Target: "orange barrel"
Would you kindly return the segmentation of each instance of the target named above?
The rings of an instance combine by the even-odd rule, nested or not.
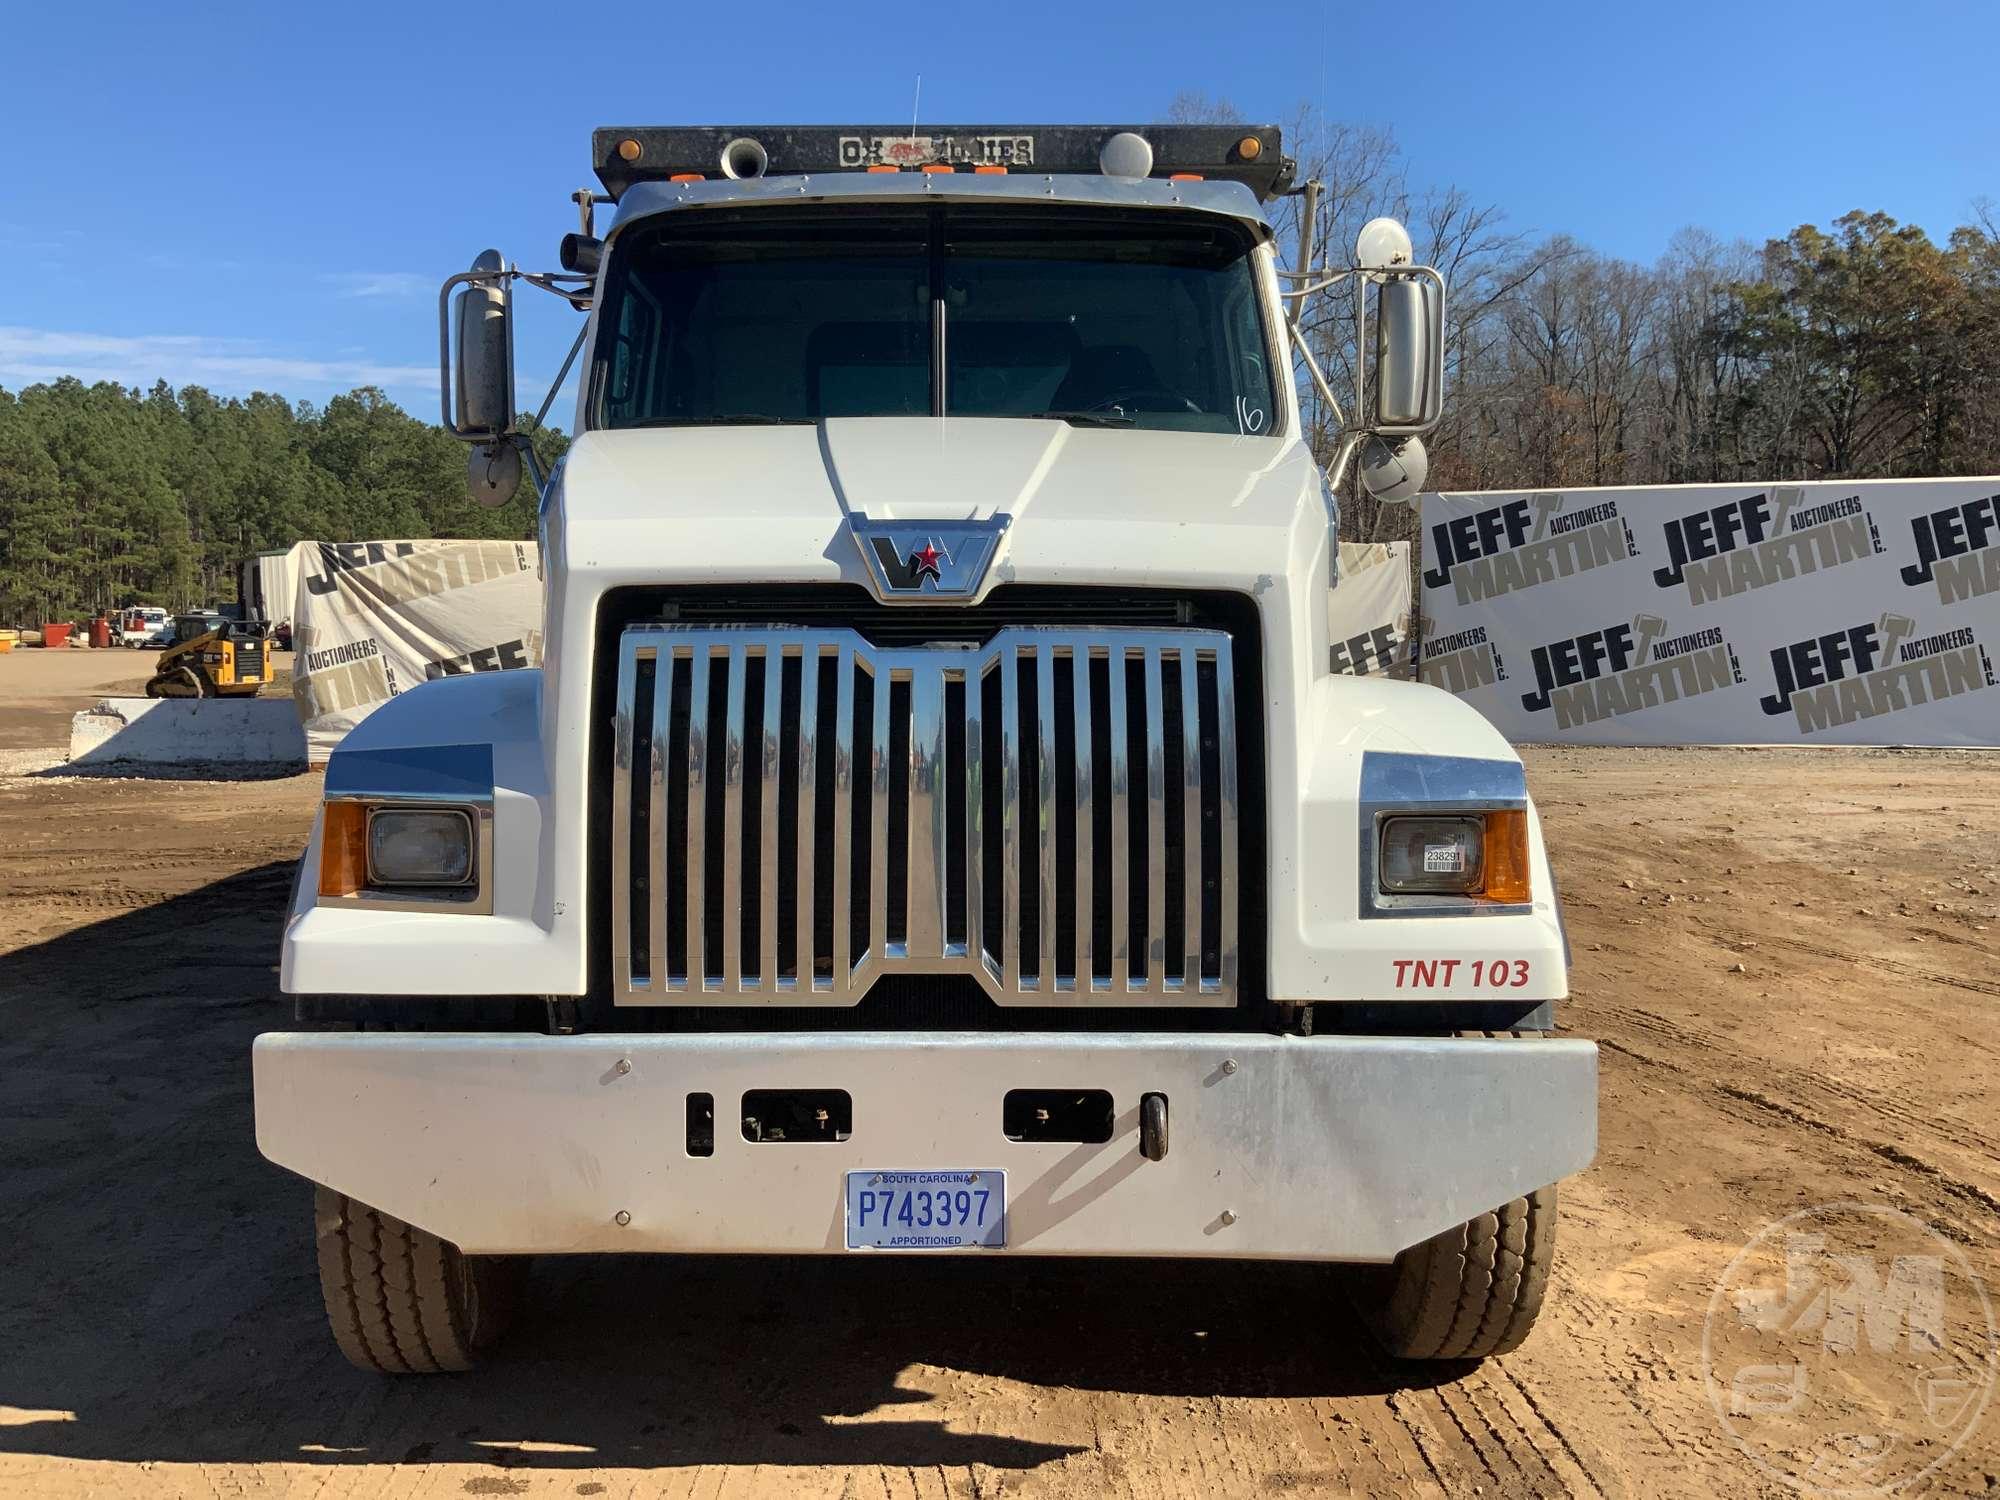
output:
[[[45,623],[42,633],[42,642],[44,647],[49,648],[64,646],[73,627],[71,622]]]
[[[89,622],[89,645],[95,649],[108,649],[112,643],[112,624],[108,617],[101,615]]]

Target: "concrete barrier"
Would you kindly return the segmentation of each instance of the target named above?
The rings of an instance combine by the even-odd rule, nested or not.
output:
[[[73,716],[70,749],[71,766],[255,766],[263,768],[306,767],[306,739],[290,698],[182,699],[111,698]]]

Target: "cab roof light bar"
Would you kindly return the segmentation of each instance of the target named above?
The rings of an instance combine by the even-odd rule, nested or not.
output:
[[[613,202],[635,183],[905,170],[1099,175],[1105,171],[1105,147],[1116,136],[1140,137],[1151,152],[1143,175],[1156,179],[1242,182],[1263,201],[1282,195],[1290,188],[1296,164],[1283,153],[1279,127],[1170,123],[1166,125],[944,125],[760,126],[636,126],[600,128],[593,133],[594,170]]]

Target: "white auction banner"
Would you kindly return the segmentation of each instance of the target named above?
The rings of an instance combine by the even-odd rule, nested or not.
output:
[[[294,699],[306,732],[310,761],[320,765],[350,729],[378,706],[417,683],[444,676],[541,665],[542,595],[536,543],[511,541],[417,540],[337,544],[301,543],[302,562],[292,614],[294,629]]]
[[[1424,495],[1421,678],[1466,698],[1515,742],[1623,744],[1815,744],[1989,746],[2000,744],[2000,692],[1995,690],[2000,630],[2000,478],[1683,486]]]
[[[1337,581],[1328,598],[1332,672],[1349,675],[1386,675],[1406,678],[1414,675],[1410,641],[1411,588],[1409,542],[1339,543]]]

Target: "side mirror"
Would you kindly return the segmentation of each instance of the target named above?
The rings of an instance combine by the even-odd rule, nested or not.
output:
[[[457,424],[462,435],[475,433],[499,435],[511,429],[514,414],[510,296],[501,285],[474,283],[457,296],[457,335],[456,358]],[[482,266],[475,264],[475,269],[499,269]],[[500,257],[489,251],[494,262]]]
[[[1407,435],[1427,430],[1439,421],[1442,407],[1443,288],[1435,272],[1415,267],[1410,272],[1388,276],[1379,286],[1376,325],[1374,430]]]
[[[461,439],[482,442],[510,434],[515,418],[510,294],[504,275],[505,266],[498,252],[490,249],[477,257],[471,270],[447,281],[439,303],[443,319],[452,286],[464,286],[451,304],[451,317],[441,332],[455,331],[444,410],[444,423]]]

